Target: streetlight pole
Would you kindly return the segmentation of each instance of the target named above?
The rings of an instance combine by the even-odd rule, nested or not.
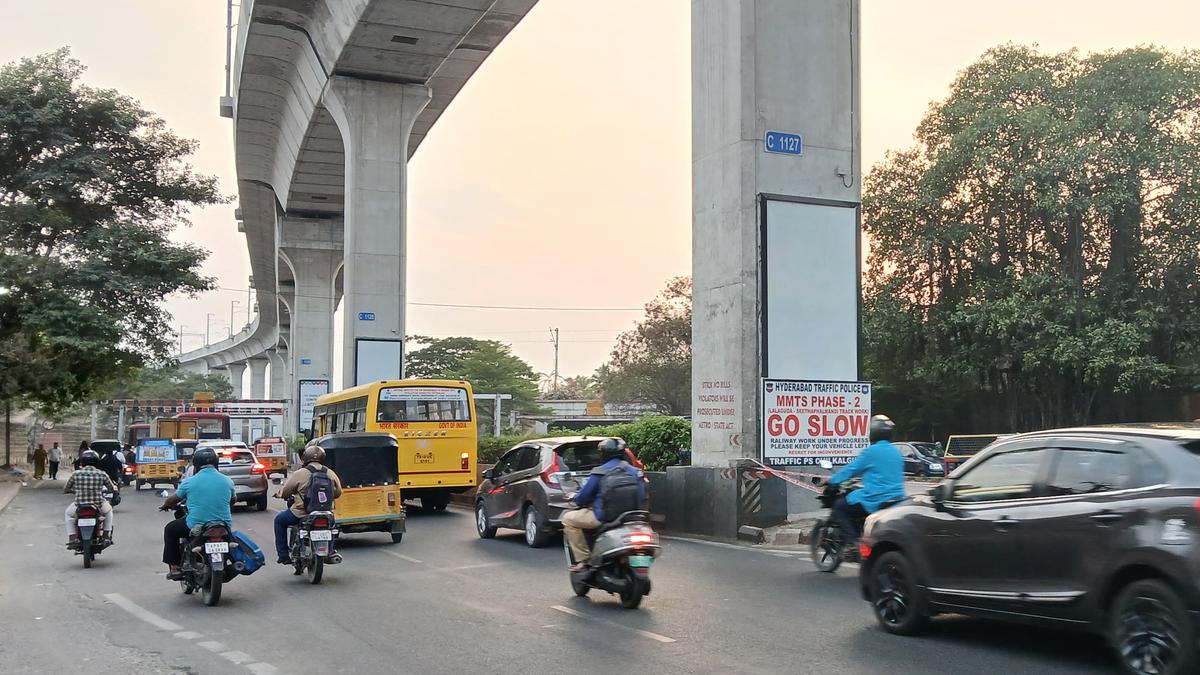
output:
[[[231,339],[233,335],[232,328],[234,324],[234,307],[241,303],[237,300],[232,300],[231,303],[230,315],[229,330],[229,335]]]
[[[205,347],[209,346],[211,342],[211,320],[215,314],[208,312],[206,320],[206,338]]]

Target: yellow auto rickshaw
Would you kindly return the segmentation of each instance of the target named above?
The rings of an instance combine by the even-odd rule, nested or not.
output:
[[[183,476],[187,470],[191,463],[192,457],[199,442],[197,439],[174,439],[177,452],[177,466],[179,475]]]
[[[173,439],[154,439],[148,438],[140,441],[136,449],[136,457],[137,471],[135,481],[135,490],[139,489],[144,484],[153,487],[158,483],[169,483],[176,487],[180,480],[177,462],[177,450]]]
[[[255,442],[253,450],[259,462],[266,466],[266,474],[278,473],[287,474],[288,466],[288,443],[283,437],[262,437]]]
[[[326,452],[325,465],[336,473],[342,483],[343,493],[335,502],[334,513],[337,528],[343,533],[378,531],[389,533],[393,543],[400,543],[405,531],[405,513],[400,497],[398,457],[398,445],[392,434],[380,432],[357,432],[323,436],[311,441],[309,445],[319,444]]]

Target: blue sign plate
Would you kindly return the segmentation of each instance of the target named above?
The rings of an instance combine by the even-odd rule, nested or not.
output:
[[[313,361],[309,358],[301,358],[299,362],[303,365],[311,365]]]
[[[376,317],[374,312],[360,312],[358,315],[359,320],[364,321],[375,321]]]
[[[775,131],[766,131],[764,139],[764,151],[770,153],[786,154],[799,156],[803,154],[803,143],[802,138],[799,134],[795,134]]]

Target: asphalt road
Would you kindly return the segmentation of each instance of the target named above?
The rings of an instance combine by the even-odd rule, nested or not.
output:
[[[166,579],[160,561],[162,524],[156,493],[126,491],[117,512],[115,545],[102,554],[90,571],[66,549],[62,512],[71,497],[61,494],[61,482],[23,488],[0,517],[0,673],[41,673],[349,673],[653,673],[1118,673],[1099,638],[943,616],[920,638],[897,638],[880,632],[858,594],[854,569],[822,575],[797,555],[670,539],[653,573],[654,590],[638,611],[623,610],[614,597],[594,590],[588,599],[575,598],[569,588],[561,545],[529,550],[518,533],[504,531],[493,541],[478,540],[468,511],[411,515],[406,539],[396,546],[380,534],[347,535],[342,541],[345,563],[327,569],[324,583],[314,587],[272,562],[271,512],[235,511],[235,527],[249,533],[269,554],[272,564],[250,577],[239,577],[225,587],[220,606],[210,609]]]

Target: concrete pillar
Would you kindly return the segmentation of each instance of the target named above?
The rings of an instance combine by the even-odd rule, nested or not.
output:
[[[855,379],[857,375],[857,216],[860,193],[858,101],[858,0],[692,0],[693,146],[693,464],[722,467],[741,457],[759,457],[759,389],[762,376],[804,379]],[[763,241],[764,215],[777,200],[795,208],[787,214],[795,227],[778,238],[777,251],[796,251],[799,257],[782,261],[772,281],[793,284],[771,313],[764,298],[777,298],[768,287],[765,270],[771,263]],[[818,256],[816,268],[835,259],[855,287],[832,308],[821,306],[824,284],[798,281],[808,272],[807,255]],[[810,225],[802,201],[817,209],[839,207],[838,222],[851,228],[833,244],[802,244]],[[802,137],[802,154],[784,154],[778,142],[767,143],[767,131],[785,132]],[[768,343],[767,336],[797,319],[796,303],[817,307],[801,328]]]
[[[301,432],[300,395],[300,381],[310,382],[305,390],[324,392],[332,391],[333,329],[335,301],[334,292],[334,279],[342,258],[340,241],[334,246],[318,247],[317,238],[298,241],[288,240],[289,246],[279,249],[286,257],[294,273],[295,291],[291,309],[289,350],[290,378],[287,398],[292,399],[286,434],[290,435]],[[285,238],[289,238],[298,229],[285,220]]]
[[[232,398],[239,399],[243,398],[243,375],[247,365],[244,361],[239,363],[232,363],[225,366],[233,391]]]
[[[270,361],[270,385],[269,398],[274,399],[288,399],[289,403],[283,405],[285,412],[282,418],[279,427],[270,431],[270,435],[277,435],[290,436],[290,402],[295,396],[290,393],[292,379],[290,369],[291,367],[287,349],[278,348],[269,353]]]
[[[250,399],[260,400],[265,398],[266,392],[266,370],[268,362],[267,358],[253,358],[248,360],[250,372]],[[246,442],[252,442],[263,435],[264,421],[260,419],[255,419],[250,421],[250,436]]]
[[[344,276],[342,380],[345,387],[370,380],[401,378],[405,330],[406,216],[405,210],[407,147],[413,122],[429,101],[432,94],[427,86],[332,76],[322,99],[340,129],[345,151]]]

